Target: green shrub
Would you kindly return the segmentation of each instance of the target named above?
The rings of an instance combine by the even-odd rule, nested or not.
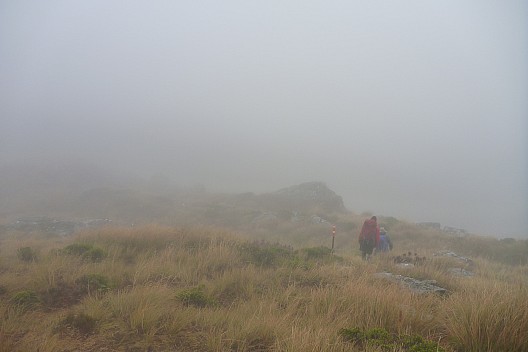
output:
[[[198,287],[192,288],[184,290],[177,294],[177,298],[184,304],[188,306],[203,307],[214,305],[215,302],[205,294],[203,285]]]
[[[65,247],[62,251],[62,253],[72,255],[82,255],[92,249],[93,249],[93,245],[89,244],[79,243],[75,243]]]
[[[99,262],[106,257],[106,253],[100,248],[93,247],[84,253],[83,252],[82,258],[94,262]]]
[[[391,336],[390,335],[386,330],[379,328],[374,328],[370,330],[369,330],[365,333],[365,337],[370,340],[379,340],[384,341],[389,340]]]
[[[332,251],[329,247],[319,246],[321,247],[317,247],[305,248],[300,251],[306,256],[306,259],[320,259],[327,258],[332,255]]]
[[[39,293],[39,297],[42,304],[47,308],[62,308],[71,306],[77,304],[81,299],[83,295],[80,291],[75,285],[67,283],[63,281],[59,281],[56,286],[48,288],[47,290]]]
[[[68,255],[76,255],[80,256],[84,259],[94,262],[98,262],[102,260],[107,255],[101,248],[95,247],[90,244],[79,243],[75,243],[65,247],[61,252]]]
[[[406,336],[402,338],[402,344],[404,348],[411,352],[429,352],[444,351],[444,349],[438,347],[437,343],[425,339],[421,336],[417,335],[411,336]]]
[[[35,250],[34,250],[30,247],[22,247],[17,250],[17,256],[19,260],[26,262],[31,262],[36,261],[37,257],[37,254]]]
[[[323,264],[327,264],[335,262],[342,262],[345,260],[343,258],[334,254],[330,248],[322,246],[317,247],[305,248],[299,250],[295,252],[295,256],[289,263],[291,266],[299,268],[309,269],[314,267],[314,265]]]
[[[92,334],[96,331],[97,325],[97,320],[89,315],[83,313],[77,314],[70,313],[57,325],[56,331],[65,332],[68,328],[73,329],[83,335],[88,335]]]
[[[367,331],[363,331],[357,327],[352,329],[341,329],[338,334],[344,341],[353,343],[363,350],[366,345],[376,346],[384,350],[395,350],[395,349],[412,352],[446,352],[443,348],[439,347],[437,343],[429,341],[418,335],[409,336],[407,335],[393,335],[381,328],[374,328]]]
[[[77,279],[75,282],[78,287],[80,292],[84,294],[94,292],[98,292],[103,293],[107,291],[111,288],[110,280],[106,276],[99,274],[87,274]]]
[[[16,293],[11,299],[11,303],[19,307],[24,309],[28,309],[32,308],[36,306],[40,303],[40,301],[37,295],[34,291],[28,290],[24,290],[26,291],[21,291]]]
[[[357,343],[361,343],[365,340],[365,336],[364,332],[360,329],[356,327],[357,328],[348,329],[344,328],[340,330],[338,334],[343,338],[343,340],[357,344]]]
[[[271,244],[262,241],[260,242],[246,243],[238,247],[239,250],[246,262],[264,267],[273,267],[285,264],[291,261],[294,257],[294,252],[292,248],[277,244]]]

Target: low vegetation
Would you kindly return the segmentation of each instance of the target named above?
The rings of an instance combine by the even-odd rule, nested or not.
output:
[[[369,346],[382,348],[382,350],[391,351],[396,349],[402,351],[425,352],[442,352],[446,351],[435,342],[426,340],[421,335],[412,335],[414,336],[405,335],[391,334],[384,329],[376,328],[367,331],[363,331],[357,327],[352,329],[341,329],[339,334],[344,340],[353,344],[358,348],[365,350]]]
[[[315,241],[307,241],[307,246],[296,246],[293,242],[256,240],[215,228],[177,228],[157,226],[126,228],[109,228],[83,232],[73,237],[24,237],[4,235],[0,240],[0,351],[316,351],[526,351],[528,340],[528,266],[522,260],[510,261],[494,249],[473,250],[475,243],[485,243],[489,240],[437,238],[435,233],[424,231],[421,238],[413,227],[393,221],[391,231],[396,250],[391,255],[376,255],[370,263],[362,261],[354,241],[342,242],[335,252]],[[449,291],[446,295],[417,294],[397,284],[379,279],[374,274],[382,271],[432,280]],[[449,242],[454,245],[451,249],[472,257],[472,277],[451,276],[448,269],[457,264],[456,259],[435,257],[434,251],[445,248]],[[421,260],[406,268],[393,258],[408,252]],[[355,220],[337,219],[356,231]],[[525,243],[518,240],[514,250]]]
[[[30,247],[22,247],[17,250],[17,255],[18,259],[25,262],[29,262],[36,261],[37,257],[37,253]]]

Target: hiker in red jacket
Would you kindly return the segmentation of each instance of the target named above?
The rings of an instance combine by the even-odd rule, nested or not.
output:
[[[380,228],[377,222],[376,216],[372,216],[371,218],[364,221],[359,237],[360,249],[362,253],[362,258],[365,260],[369,260],[373,252],[374,248],[376,248],[380,241]]]

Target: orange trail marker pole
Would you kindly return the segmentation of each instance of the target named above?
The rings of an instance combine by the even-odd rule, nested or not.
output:
[[[331,250],[333,254],[334,251],[334,246],[335,238],[336,230],[336,226],[334,226],[336,225],[332,226],[332,245]]]

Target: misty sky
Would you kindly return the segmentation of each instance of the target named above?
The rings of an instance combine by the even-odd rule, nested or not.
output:
[[[524,1],[437,1],[85,1],[48,1],[0,0],[0,163],[79,160],[102,168],[147,178],[155,174],[166,174],[176,185],[205,185],[208,189],[233,192],[265,192],[308,181],[322,181],[342,197],[350,210],[393,216],[412,221],[435,221],[481,234],[528,236],[528,3]]]

